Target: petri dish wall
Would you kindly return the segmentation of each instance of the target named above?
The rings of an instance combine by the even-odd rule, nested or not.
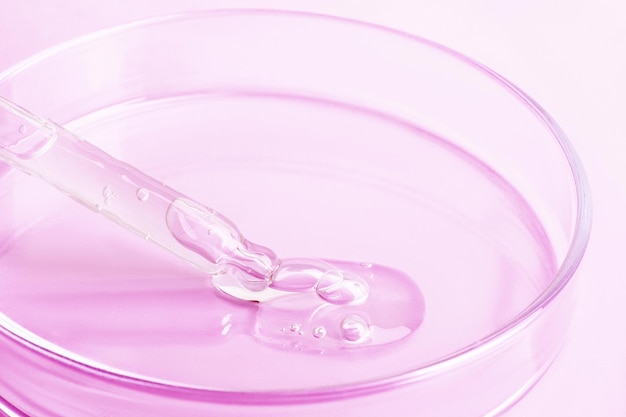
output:
[[[391,412],[400,416],[496,416],[516,402],[546,370],[561,346],[573,308],[575,270],[583,255],[590,229],[590,202],[583,170],[565,135],[541,107],[505,79],[472,60],[428,40],[377,26],[333,17],[294,12],[251,10],[223,10],[191,13],[148,20],[91,35],[54,48],[0,74],[0,95],[61,123],[115,156],[230,216],[250,238],[290,257],[311,256],[386,265],[407,273],[424,294],[424,316],[418,329],[398,343],[331,354],[299,348],[314,335],[293,333],[293,341],[277,347],[258,337],[262,308],[225,299],[215,292],[205,274],[94,214],[34,178],[3,165],[0,170],[0,393],[7,416],[142,416],[146,415],[225,416],[372,416]]]

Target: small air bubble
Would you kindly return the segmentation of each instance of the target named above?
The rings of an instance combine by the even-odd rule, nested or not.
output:
[[[315,328],[314,328],[312,333],[315,338],[320,339],[326,336],[327,332],[326,328],[322,326],[320,326]]]
[[[138,200],[143,201],[147,201],[150,195],[149,191],[144,188],[139,188],[136,192],[136,196]]]
[[[301,329],[301,325],[298,323],[292,323],[290,327],[290,331],[294,333],[298,333]]]
[[[347,341],[355,343],[364,341],[369,334],[369,326],[366,320],[359,316],[349,316],[342,320],[340,327],[341,334],[342,338]]]
[[[358,275],[337,270],[331,270],[324,273],[320,278],[317,284],[316,289],[318,296],[330,303],[338,305],[347,304],[356,304],[364,302],[367,297],[369,292],[369,288],[366,282],[361,278]]]
[[[26,133],[27,130],[25,125],[20,125],[18,129],[19,133],[23,134]]]

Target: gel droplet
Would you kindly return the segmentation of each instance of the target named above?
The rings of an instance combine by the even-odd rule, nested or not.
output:
[[[277,296],[257,304],[254,327],[254,337],[261,343],[280,349],[293,349],[293,343],[299,342],[300,351],[318,354],[343,355],[366,349],[376,351],[377,346],[394,344],[414,334],[423,322],[425,307],[424,298],[416,283],[407,274],[395,269],[374,264],[369,269],[357,263],[341,261],[325,261],[334,266],[342,274],[331,274],[328,284],[341,285],[346,276],[363,276],[362,280],[369,292],[361,303],[351,304],[331,303],[319,296],[314,289],[300,292],[284,292]],[[297,332],[291,332],[290,327],[294,322],[302,325]],[[304,337],[299,336],[299,331],[304,331]],[[286,327],[284,333],[279,330]]]
[[[137,199],[144,202],[148,200],[150,195],[149,191],[147,189],[143,188],[139,188],[138,190],[137,188],[136,195]]]
[[[280,259],[269,249],[246,240],[233,223],[213,210],[185,198],[179,198],[170,204],[166,213],[166,223],[173,237],[183,246],[203,256],[207,261],[207,271],[213,274],[212,283],[216,289],[238,300],[254,301],[255,316],[250,328],[257,341],[277,348],[328,354],[343,354],[348,351],[395,343],[411,335],[422,324],[424,313],[424,299],[415,282],[403,272],[379,265],[341,261],[328,261],[309,258]]]

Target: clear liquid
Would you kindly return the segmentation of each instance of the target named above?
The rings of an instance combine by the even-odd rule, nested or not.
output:
[[[353,108],[287,97],[227,94],[123,105],[77,121],[72,127],[120,159],[129,162],[195,199],[220,208],[255,242],[262,242],[288,260],[313,255],[364,277],[369,293],[363,304],[333,304],[318,296],[316,276],[272,281],[288,294],[265,303],[238,302],[215,290],[207,273],[140,241],[110,222],[105,222],[34,179],[15,172],[2,177],[1,215],[0,306],[7,318],[84,361],[119,372],[176,384],[222,390],[255,390],[304,389],[357,382],[405,372],[436,361],[494,332],[531,302],[548,284],[555,268],[551,248],[532,210],[507,183],[479,162],[438,139],[384,117]],[[161,198],[149,188],[129,185],[121,175],[117,181],[102,181],[93,192],[101,206],[100,215],[128,198],[138,205],[157,204]],[[105,184],[116,194],[106,205]],[[360,263],[340,263],[334,259],[354,260]],[[377,301],[391,296],[400,298],[382,303]]]

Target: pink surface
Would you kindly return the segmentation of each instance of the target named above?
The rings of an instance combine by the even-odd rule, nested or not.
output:
[[[592,6],[583,1],[555,2],[549,7],[538,1],[506,6],[494,1],[476,1],[471,8],[467,2],[446,0],[435,6],[408,6],[400,1],[385,2],[386,6],[365,7],[354,1],[328,2],[299,2],[300,9],[340,14],[393,26],[432,38],[476,58],[512,80],[547,108],[570,136],[588,170],[595,197],[595,227],[587,257],[581,269],[579,302],[566,346],[549,372],[530,394],[507,415],[584,416],[592,415],[617,416],[626,415],[626,353],[626,329],[616,318],[625,316],[626,308],[621,295],[626,292],[620,261],[621,250],[626,247],[626,222],[622,217],[626,204],[622,191],[626,183],[622,161],[624,127],[617,122],[622,118],[625,83],[620,77],[626,66],[623,52],[626,29],[621,27],[619,17],[623,12],[617,1],[596,3]],[[32,1],[28,4],[10,4],[5,0],[0,6],[0,69],[47,46],[89,31],[138,18],[198,7],[207,3],[203,1],[180,1],[176,6],[166,1],[152,1],[148,7],[140,2],[114,8],[95,1],[58,1],[54,7],[43,1]],[[210,2],[211,6],[259,5],[294,8],[291,2],[240,2]]]

